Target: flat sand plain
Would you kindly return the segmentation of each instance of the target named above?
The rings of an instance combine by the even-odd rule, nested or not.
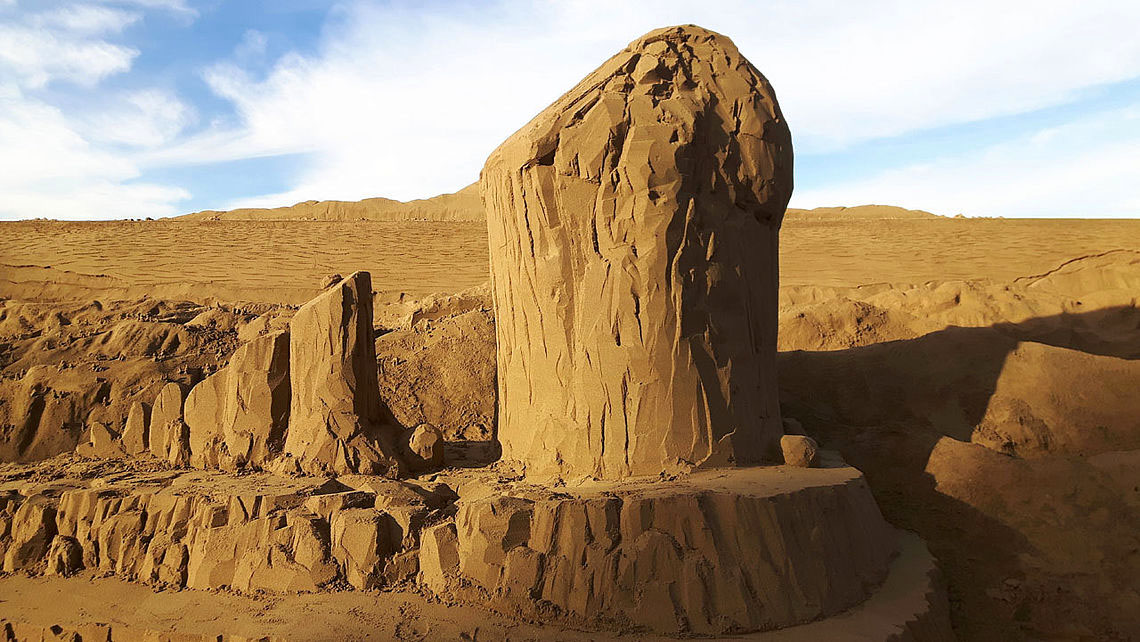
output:
[[[84,298],[118,294],[127,299],[147,294],[167,298],[300,304],[312,297],[327,274],[369,270],[375,288],[384,298],[457,291],[488,280],[486,227],[478,222],[277,221],[251,222],[240,221],[0,222],[0,294],[30,298]],[[1007,280],[1043,273],[1068,260],[1115,249],[1140,249],[1140,220],[1036,220],[968,219],[798,220],[786,219],[781,234],[781,285],[786,286],[855,286],[876,283],[920,283],[943,280]]]

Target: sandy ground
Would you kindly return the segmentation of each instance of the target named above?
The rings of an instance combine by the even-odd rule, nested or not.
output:
[[[0,626],[5,619],[46,629],[58,624],[60,611],[72,614],[68,624],[77,629],[98,625],[109,628],[113,635],[176,631],[185,635],[212,636],[220,629],[252,639],[275,637],[301,642],[331,639],[330,630],[338,640],[492,640],[585,642],[600,639],[599,634],[519,619],[473,606],[450,604],[409,591],[363,592],[247,596],[191,590],[156,592],[147,587],[114,578],[85,573],[74,578],[13,576],[0,576]],[[810,642],[839,639],[855,631],[869,639],[890,636],[893,624],[922,609],[922,594],[915,594],[914,587],[924,585],[931,566],[922,541],[912,535],[904,535],[900,554],[892,564],[891,576],[875,595],[863,605],[831,619],[776,631],[723,638],[754,642]],[[604,638],[664,642],[673,639],[638,633]],[[116,608],[126,602],[133,606],[128,612]]]
[[[488,280],[486,227],[479,223],[311,222],[307,221],[231,222],[150,221],[93,223],[31,222],[0,222],[0,292],[23,297],[106,296],[107,291],[129,298],[146,294],[158,297],[299,304],[314,296],[326,274],[370,270],[375,290],[384,297],[457,291]],[[1140,249],[1140,220],[968,220],[935,218],[912,220],[800,220],[786,219],[781,236],[781,282],[783,286],[852,286],[876,283],[921,283],[932,280],[987,279],[1002,281],[1042,273],[1069,259],[1114,249]]]
[[[916,532],[927,542],[947,577],[954,626],[961,640],[1140,638],[1140,478],[1140,408],[1135,392],[1140,373],[1140,221],[893,219],[822,217],[786,220],[781,242],[781,400],[784,413],[865,472],[884,514],[893,524]],[[487,280],[486,228],[476,223],[154,221],[102,223],[0,223],[0,297],[12,299],[0,319],[3,386],[64,377],[44,364],[67,361],[58,371],[76,379],[71,399],[98,399],[85,359],[117,377],[131,377],[138,394],[153,394],[153,379],[215,367],[233,348],[228,328],[240,331],[265,309],[212,311],[189,305],[91,306],[91,301],[155,297],[172,301],[299,304],[318,292],[324,275],[369,269],[381,303],[457,291]],[[487,324],[473,322],[458,329],[448,351],[461,352],[467,337]],[[0,581],[0,598],[30,586],[12,577]],[[407,354],[426,353],[423,336],[403,336]],[[488,619],[485,626],[518,633],[526,623]],[[408,600],[431,621],[434,606],[392,596],[391,609]],[[138,345],[142,336],[151,346],[122,362],[113,357]],[[38,308],[16,303],[31,300],[66,302]],[[471,630],[444,628],[433,631],[459,636]]]

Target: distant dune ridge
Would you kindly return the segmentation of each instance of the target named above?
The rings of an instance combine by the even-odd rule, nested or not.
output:
[[[923,210],[911,210],[895,206],[883,205],[861,205],[850,207],[820,207],[807,210],[803,209],[789,208],[786,213],[786,217],[793,217],[800,220],[827,220],[831,219],[858,220],[914,219],[945,218]]]
[[[358,201],[305,201],[288,207],[268,208],[244,208],[227,211],[206,210],[185,215],[177,218],[190,221],[290,220],[344,221],[348,220],[405,221],[481,221],[484,216],[477,183],[468,186],[457,192],[404,202],[386,198],[371,198]]]
[[[305,201],[291,206],[274,208],[243,208],[225,211],[206,210],[184,215],[176,218],[189,221],[302,220],[333,221],[365,220],[390,222],[415,221],[456,222],[486,220],[477,182],[456,192],[404,202],[380,197],[354,201]],[[929,212],[885,205],[862,205],[851,207],[821,207],[808,210],[788,208],[786,216],[802,220],[827,220],[839,218],[848,220],[914,219],[942,218]]]

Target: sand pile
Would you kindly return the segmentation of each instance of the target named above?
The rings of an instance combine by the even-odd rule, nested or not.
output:
[[[1140,458],[1140,410],[1133,392],[1140,377],[1140,312],[1135,305],[1140,286],[1140,253],[1115,252],[1071,261],[1045,274],[1004,283],[974,282],[784,292],[781,310],[781,399],[783,408],[826,446],[837,449],[868,473],[888,520],[924,535],[948,573],[958,632],[965,639],[995,639],[1056,633],[1105,639],[1133,636],[1140,628],[1134,608],[1140,604],[1134,537],[1140,518],[1133,467]]]

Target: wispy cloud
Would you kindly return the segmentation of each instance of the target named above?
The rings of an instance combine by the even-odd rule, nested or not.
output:
[[[305,162],[284,193],[224,195],[209,206],[280,205],[313,198],[422,197],[457,189],[476,179],[487,153],[584,75],[639,34],[667,24],[696,23],[727,34],[772,81],[793,131],[797,153],[825,155],[871,141],[1070,104],[1090,89],[1140,77],[1140,41],[1133,32],[1140,19],[1140,4],[1131,0],[941,1],[724,0],[695,3],[690,0],[499,0],[477,3],[346,0],[332,4],[316,47],[279,54],[277,37],[253,29],[189,81],[201,83],[219,99],[198,111],[165,84],[130,72],[140,54],[130,38],[154,16],[194,21],[199,9],[186,0],[60,0],[48,5],[0,0],[0,145],[7,159],[30,158],[0,177],[0,215],[97,217],[174,214],[187,192],[166,186],[138,184],[146,172],[303,152]],[[948,213],[1024,215],[1137,213],[1140,206],[1129,170],[1140,146],[1135,123],[1119,112],[1074,115],[1071,124],[953,154],[931,147],[922,163],[867,168],[863,179],[796,194],[798,205],[824,205],[888,202]],[[58,104],[50,94],[68,86],[84,99]],[[124,74],[131,80],[118,89],[107,79]]]
[[[580,1],[447,6],[349,2],[326,28],[324,42],[316,55],[284,55],[266,76],[256,76],[233,59],[208,69],[203,76],[218,95],[232,101],[240,120],[236,127],[219,127],[154,156],[153,162],[180,162],[310,151],[312,163],[289,192],[242,199],[232,204],[281,204],[308,198],[358,198],[379,194],[408,199],[456,189],[474,179],[486,155],[494,146],[592,68],[637,35],[664,24],[694,22],[730,35],[775,85],[801,153],[824,153],[863,141],[1034,110],[1070,101],[1086,88],[1140,76],[1140,42],[1130,31],[1140,20],[1140,4],[1119,1],[1004,3],[976,0],[955,3],[882,1],[839,4],[824,0],[761,3],[738,1],[696,3],[670,0],[605,3]],[[226,145],[205,144],[222,138]]]
[[[198,16],[198,11],[191,6],[186,0],[100,0],[106,4],[152,9],[164,10],[188,16]]]
[[[87,87],[93,86],[110,75],[127,71],[139,53],[136,49],[64,31],[54,31],[27,25],[0,24],[0,69],[22,86],[33,88],[43,87],[53,80],[69,81]]]
[[[40,12],[27,11],[0,16],[0,159],[0,217],[103,218],[159,216],[177,213],[177,203],[189,197],[185,189],[137,181],[142,173],[131,157],[134,150],[167,144],[193,119],[193,110],[169,90],[149,89],[106,91],[95,90],[108,77],[129,72],[139,50],[111,40],[141,19],[141,13],[85,3],[59,5]],[[69,111],[52,104],[47,95],[77,95]]]
[[[116,33],[128,26],[137,23],[142,17],[140,13],[90,4],[79,4],[59,7],[39,14],[33,14],[28,21],[29,25],[37,28],[60,29],[75,34],[99,35],[109,33]]]
[[[0,214],[68,219],[81,218],[126,218],[177,214],[176,202],[190,197],[184,190],[167,186],[132,182],[139,176],[139,170],[126,156],[99,148],[80,135],[60,110],[10,90],[0,93],[0,147],[6,151],[0,155]]]
[[[1052,217],[1091,217],[1138,216],[1140,205],[1140,106],[1082,115],[1081,119],[966,153],[937,158],[931,162],[878,172],[863,180],[842,183],[815,190],[798,192],[793,199],[794,207],[870,204],[891,204],[949,215],[961,213],[973,216]]]

